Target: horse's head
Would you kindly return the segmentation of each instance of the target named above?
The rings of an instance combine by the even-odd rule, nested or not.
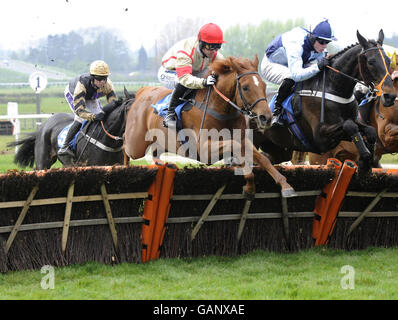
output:
[[[213,63],[211,69],[219,75],[219,80],[218,84],[222,85],[223,78],[228,78],[232,81],[231,77],[234,75],[236,84],[232,87],[235,92],[231,92],[236,103],[240,107],[244,113],[248,114],[250,118],[255,120],[259,130],[264,130],[270,126],[270,122],[272,117],[272,113],[268,105],[266,98],[266,85],[258,73],[258,57],[256,54],[253,60],[242,58],[228,57],[227,59]]]
[[[377,95],[381,97],[384,106],[387,107],[391,106],[395,103],[396,94],[391,77],[389,73],[389,67],[390,61],[382,47],[384,39],[384,35],[383,30],[380,30],[377,42],[373,40],[366,40],[357,30],[357,36],[359,43],[362,47],[362,50],[359,56],[359,69],[364,82],[370,87],[375,89]]]
[[[125,127],[127,114],[131,106],[135,99],[135,93],[129,93],[124,87],[124,92],[125,96],[123,99],[121,104],[110,112],[106,117],[104,123],[106,127],[107,131],[113,135],[122,136],[125,130]]]

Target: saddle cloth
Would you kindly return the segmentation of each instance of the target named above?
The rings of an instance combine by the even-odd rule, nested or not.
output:
[[[305,147],[307,151],[312,152],[310,151],[317,152],[316,148],[315,148],[310,144],[305,136],[297,124],[294,115],[292,104],[292,100],[294,93],[282,102],[283,109],[282,113],[280,117],[285,124],[289,126],[290,130],[296,137]],[[269,104],[271,111],[273,112],[277,95],[274,95]]]
[[[59,134],[58,133],[57,139],[58,147],[61,148],[66,138],[68,131],[70,128],[73,122],[70,123],[70,124],[63,128]],[[83,128],[86,125],[87,121],[84,121],[81,127],[81,128],[74,137],[71,142],[70,145],[72,149],[72,150],[76,150],[76,146],[77,138],[80,132]]]
[[[168,109],[172,94],[170,92],[170,94],[166,96],[155,104],[151,104],[152,107],[158,115],[164,118],[166,117]],[[177,117],[177,128],[179,131],[182,127],[181,119],[181,115],[185,105],[186,105],[188,101],[184,101],[184,102],[178,105],[175,110]]]

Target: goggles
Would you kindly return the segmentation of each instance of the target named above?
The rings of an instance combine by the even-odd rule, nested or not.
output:
[[[320,39],[322,38],[316,38],[316,40],[319,44],[323,45],[327,44],[331,42],[330,40]]]
[[[100,76],[94,75],[93,78],[98,81],[105,81],[106,83],[107,79],[107,76]]]
[[[203,48],[207,49],[208,50],[219,50],[221,48],[222,44],[214,43],[207,43],[203,42]]]

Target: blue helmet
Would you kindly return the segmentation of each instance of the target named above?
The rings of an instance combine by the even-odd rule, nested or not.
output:
[[[333,32],[329,23],[327,19],[323,21],[319,23],[318,23],[312,32],[307,30],[306,31],[312,34],[313,37],[323,39],[330,41],[335,40],[337,40],[334,36]]]

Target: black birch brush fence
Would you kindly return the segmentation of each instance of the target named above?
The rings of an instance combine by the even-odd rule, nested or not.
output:
[[[152,225],[143,216],[146,204],[152,200],[152,194],[148,191],[155,181],[160,167],[155,166],[129,167],[128,166],[72,168],[28,172],[14,171],[0,176],[0,271],[32,269],[38,269],[45,265],[60,266],[95,261],[106,264],[123,263],[142,263],[143,225]],[[278,187],[266,171],[254,168],[256,187],[255,199],[247,200],[242,196],[243,177],[235,174],[232,168],[216,168],[192,167],[176,170],[168,214],[158,245],[160,258],[193,257],[212,255],[233,256],[260,249],[281,252],[291,252],[314,247],[313,228],[315,203],[322,194],[323,190],[336,176],[335,169],[325,166],[278,166],[279,170],[296,190],[298,196],[290,198],[282,198]],[[328,247],[350,250],[366,248],[370,246],[389,247],[398,245],[398,175],[379,171],[362,178],[355,173],[350,182],[327,243]]]

